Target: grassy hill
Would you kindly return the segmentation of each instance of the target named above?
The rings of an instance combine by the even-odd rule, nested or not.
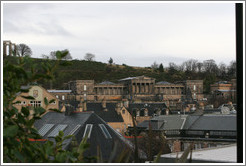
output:
[[[64,66],[59,66],[55,72],[55,79],[51,82],[47,82],[43,81],[38,83],[42,85],[45,89],[64,89],[68,88],[64,85],[70,81],[77,80],[95,80],[96,83],[99,83],[103,81],[109,81],[117,83],[119,79],[130,77],[139,76],[143,75],[155,78],[156,82],[161,81],[165,81],[172,82],[184,80],[189,79],[203,79],[205,83],[204,86],[208,87],[210,83],[215,81],[216,77],[211,80],[210,76],[208,77],[203,73],[188,73],[181,71],[174,70],[174,71],[165,69],[163,73],[156,70],[155,71],[148,67],[133,67],[125,65],[112,65],[100,62],[93,61],[77,60],[69,60],[70,65]],[[54,64],[55,60],[40,59],[34,58],[30,58],[29,62],[26,65],[27,70],[32,64],[37,73],[41,69],[41,65],[45,65],[48,63]],[[16,59],[15,57],[7,57],[4,59],[10,61],[15,64]]]

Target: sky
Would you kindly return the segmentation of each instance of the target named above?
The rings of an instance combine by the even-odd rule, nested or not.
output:
[[[33,53],[32,57],[41,58],[43,54],[47,55],[52,51],[68,49],[74,59],[82,60],[87,53],[91,53],[95,55],[95,61],[107,63],[111,56],[115,64],[126,64],[132,66],[148,67],[155,62],[160,63],[167,67],[170,61],[179,65],[183,62],[190,59],[194,59],[201,62],[210,59],[214,59],[217,64],[223,63],[228,64],[236,59],[235,42],[235,3],[210,3],[212,2],[200,3],[196,2],[190,3],[175,3],[171,2],[167,3],[161,2],[156,3],[152,2],[137,2],[131,3],[127,2],[75,2],[77,3],[66,2],[40,3],[27,1],[24,3],[17,2],[13,3],[4,2],[2,6],[2,40],[10,40],[15,44],[25,43],[32,49]]]

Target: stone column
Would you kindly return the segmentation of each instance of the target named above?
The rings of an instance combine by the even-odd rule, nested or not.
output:
[[[17,47],[15,43],[14,46],[15,56],[17,56]]]
[[[6,42],[3,42],[3,56],[6,56],[7,55],[6,50],[7,50],[6,47],[7,47]]]
[[[136,90],[135,83],[133,83],[132,86],[132,93],[137,93],[135,92]]]
[[[13,44],[9,43],[9,56],[13,55],[12,54],[12,45]]]

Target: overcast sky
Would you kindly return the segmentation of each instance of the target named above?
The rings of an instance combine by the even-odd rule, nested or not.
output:
[[[74,59],[84,59],[85,53],[91,53],[96,55],[96,61],[107,62],[111,56],[116,64],[125,64],[133,66],[142,66],[144,67],[151,66],[155,60],[158,64],[163,63],[166,68],[169,62],[179,64],[190,59],[195,59],[201,61],[209,59],[214,59],[217,64],[223,62],[227,64],[236,59],[235,50],[235,7],[234,3],[133,3],[104,3],[100,2],[88,3],[61,3],[57,2],[51,3],[3,3],[3,34],[2,39],[11,41],[17,44],[24,43],[31,47],[33,53],[33,57],[41,58],[41,54],[49,54],[51,51],[58,50],[68,49]]]

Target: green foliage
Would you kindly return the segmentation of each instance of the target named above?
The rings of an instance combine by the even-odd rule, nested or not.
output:
[[[111,64],[113,63],[113,60],[110,56],[109,62],[108,60],[109,64]]]
[[[20,111],[17,110],[14,105],[15,104],[19,103],[19,101],[15,102],[16,96],[19,92],[28,92],[28,89],[21,89],[21,86],[41,80],[46,79],[51,79],[53,75],[55,68],[59,65],[59,61],[56,61],[52,66],[50,63],[46,63],[41,70],[35,70],[31,65],[26,67],[26,63],[31,64],[31,59],[27,57],[15,57],[11,62],[6,59],[4,60],[3,73],[3,142],[3,161],[6,162],[16,163],[23,162],[27,163],[31,162],[35,162],[39,163],[44,162],[78,162],[77,157],[79,154],[75,152],[66,151],[62,149],[62,144],[66,139],[70,139],[71,135],[65,137],[61,131],[55,139],[56,143],[54,147],[53,142],[49,141],[42,143],[35,141],[35,139],[41,139],[41,137],[33,126],[36,119],[40,119],[40,116],[45,113],[45,109],[41,107],[34,108],[26,107],[22,107]],[[33,97],[29,96],[21,96],[24,98],[29,100],[33,100]],[[46,106],[54,101],[52,100],[48,101],[45,97],[45,102]],[[61,58],[65,55],[62,53],[58,53],[56,57]],[[33,113],[31,114],[29,109],[33,109]]]
[[[103,162],[101,155],[85,157],[84,152],[89,148],[89,144],[87,142],[87,138],[84,138],[78,146],[76,139],[72,135],[65,136],[61,130],[55,138],[55,143],[48,140],[44,140],[40,142],[35,139],[42,139],[37,130],[33,127],[35,120],[39,119],[45,112],[49,104],[53,103],[55,101],[44,98],[45,108],[40,107],[34,108],[29,106],[23,107],[18,111],[14,104],[20,103],[20,101],[15,101],[17,95],[21,92],[27,93],[29,89],[21,89],[22,85],[32,84],[38,81],[50,80],[54,79],[54,73],[59,66],[64,64],[59,60],[66,56],[66,52],[61,52],[57,51],[56,54],[58,61],[50,60],[40,63],[42,64],[41,68],[34,68],[33,65],[32,59],[25,57],[18,57],[7,59],[9,58],[4,59],[3,74],[4,72],[3,83],[3,163],[48,163],[53,162],[57,163],[74,162]],[[114,153],[111,155],[118,157],[117,161],[112,160],[112,162],[128,162],[130,152],[124,151],[119,155]],[[71,139],[73,148],[69,151],[63,149],[62,146],[65,140]],[[24,99],[33,100],[33,97],[29,96],[22,96]],[[58,109],[50,109],[54,111],[60,112]],[[32,114],[30,110],[33,110]]]
[[[164,68],[162,62],[159,66],[159,72],[164,72]]]

